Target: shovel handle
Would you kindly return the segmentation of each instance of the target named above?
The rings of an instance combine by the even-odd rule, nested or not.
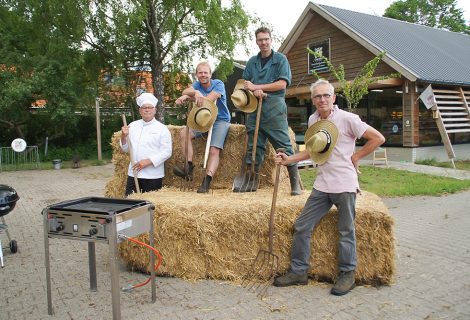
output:
[[[259,130],[259,126],[261,115],[262,102],[263,98],[261,97],[259,98],[258,99],[258,103],[256,120],[254,136],[253,141],[252,151],[252,155],[251,172],[253,173],[254,171],[256,159],[257,146],[257,142]]]
[[[203,168],[206,169],[207,167],[207,163],[209,155],[209,151],[210,147],[212,134],[213,128],[213,126],[211,126],[210,130],[209,130],[206,144],[204,158],[204,163]]]
[[[279,186],[280,174],[281,165],[280,164],[276,164],[276,171],[274,187],[273,194],[269,224],[269,252],[273,252],[273,245],[274,225],[274,218],[276,210],[277,195]],[[284,148],[278,148],[277,150],[276,148],[276,153],[282,152],[286,152]]]
[[[127,141],[129,153],[130,160],[131,166],[133,170],[134,179],[134,183],[136,188],[137,193],[141,193],[137,175],[138,175],[138,173],[133,167],[134,163],[133,158],[131,141],[129,136],[128,135]],[[123,125],[126,126],[127,126],[127,122],[126,118],[124,114],[122,114]]]
[[[190,143],[189,135],[189,131],[188,120],[189,114],[191,110],[194,106],[194,101],[191,101],[189,105],[187,110],[186,117],[185,135],[185,139],[184,152],[185,159],[184,166],[186,172],[189,169],[188,158],[189,143]]]

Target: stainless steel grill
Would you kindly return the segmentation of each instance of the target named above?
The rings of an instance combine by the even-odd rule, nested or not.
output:
[[[52,305],[51,282],[49,251],[49,239],[52,238],[88,241],[90,284],[90,290],[97,291],[95,242],[105,243],[109,245],[109,260],[111,276],[111,286],[113,313],[113,319],[121,319],[120,306],[120,295],[118,262],[119,258],[117,244],[122,241],[120,236],[133,237],[148,231],[150,235],[154,235],[153,217],[154,205],[148,201],[127,199],[116,199],[96,197],[87,197],[55,204],[43,209],[45,250],[48,310],[49,315],[53,314]],[[156,301],[155,273],[152,266],[151,271],[151,280],[152,302]],[[155,266],[155,254],[151,251],[151,265]],[[154,237],[150,236],[150,246],[154,247]]]

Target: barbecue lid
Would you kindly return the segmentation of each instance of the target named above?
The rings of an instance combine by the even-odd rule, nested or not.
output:
[[[6,205],[10,205],[17,202],[16,201],[20,198],[19,197],[15,189],[7,185],[0,184],[0,206]]]

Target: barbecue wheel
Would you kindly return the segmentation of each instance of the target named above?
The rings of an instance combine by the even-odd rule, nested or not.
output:
[[[13,254],[17,252],[18,248],[18,246],[16,240],[11,240],[9,244],[10,252]]]

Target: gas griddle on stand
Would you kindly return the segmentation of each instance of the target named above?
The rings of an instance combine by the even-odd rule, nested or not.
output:
[[[118,199],[95,197],[85,197],[52,205],[43,209],[45,255],[48,313],[53,314],[52,305],[51,282],[49,251],[49,239],[52,238],[87,241],[88,245],[90,284],[90,290],[97,291],[95,242],[101,242],[109,245],[109,261],[111,277],[111,286],[113,319],[121,319],[120,304],[119,272],[118,265],[118,244],[127,237],[133,237],[148,231],[150,235],[154,235],[153,212],[155,208],[152,203],[144,200]],[[155,263],[155,253],[151,251],[150,261],[151,265],[151,281],[152,303],[156,302],[155,271],[153,267]],[[150,246],[154,248],[154,236],[149,236]]]

